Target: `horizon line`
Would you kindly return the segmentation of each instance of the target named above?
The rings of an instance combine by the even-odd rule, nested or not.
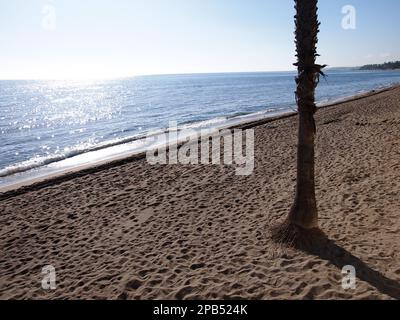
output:
[[[87,78],[74,78],[70,77],[66,78],[22,78],[0,78],[0,81],[109,81],[116,80],[129,79],[137,77],[156,76],[174,76],[183,75],[181,76],[190,75],[207,75],[230,74],[248,74],[265,73],[296,72],[296,69],[289,70],[253,71],[246,71],[208,72],[196,72],[174,73],[157,73],[139,74],[128,76],[103,77]],[[326,69],[349,69],[358,68],[361,66],[346,66],[342,67],[326,67]]]

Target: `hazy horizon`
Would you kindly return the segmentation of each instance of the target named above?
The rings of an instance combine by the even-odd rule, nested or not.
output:
[[[129,79],[137,77],[166,76],[182,76],[199,75],[238,74],[277,73],[296,73],[296,68],[291,70],[283,70],[269,71],[265,70],[255,71],[237,71],[215,72],[199,72],[177,73],[170,73],[148,74],[139,74],[128,76],[113,77],[93,78],[38,78],[16,78],[14,79],[0,78],[0,81],[78,81],[76,82],[83,81],[81,82],[90,81],[100,81]],[[327,66],[324,70],[341,69],[356,69],[361,66],[337,67],[331,67]]]

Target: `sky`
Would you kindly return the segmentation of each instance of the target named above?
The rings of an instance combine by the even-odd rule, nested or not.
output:
[[[125,77],[146,74],[276,71],[294,70],[294,1],[288,0],[0,0],[0,79],[81,79]],[[321,23],[318,49],[321,56],[318,62],[334,67],[356,66],[395,60],[400,60],[400,20],[398,16],[400,9],[400,0],[319,0],[319,16]],[[349,12],[341,12],[346,4],[355,8],[355,21]],[[343,27],[343,19],[348,23]]]

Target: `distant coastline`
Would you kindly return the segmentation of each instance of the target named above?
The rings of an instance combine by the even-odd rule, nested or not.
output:
[[[364,70],[368,71],[377,70],[400,70],[400,61],[397,61],[393,62],[388,62],[381,64],[375,64],[365,65],[359,68],[359,70]]]

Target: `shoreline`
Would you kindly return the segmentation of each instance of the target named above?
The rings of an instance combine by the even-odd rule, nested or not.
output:
[[[4,186],[0,186],[0,201],[31,191],[50,186],[76,178],[111,168],[134,161],[145,158],[147,150],[142,152],[128,152],[122,155],[113,156],[102,160],[98,160],[94,163],[85,164],[62,170],[58,172],[47,174],[43,176],[30,178]],[[332,107],[366,98],[400,88],[400,84],[396,84],[379,89],[376,89],[366,92],[338,99],[318,106],[318,111],[323,109]],[[241,123],[235,125],[231,125],[216,127],[218,129],[240,129],[245,130],[280,120],[297,116],[297,111],[289,111],[277,116],[265,117],[261,119],[251,120],[246,121],[246,119]],[[178,148],[183,144],[178,140]],[[139,141],[139,138],[132,141]]]
[[[124,159],[120,165],[107,164],[108,169],[77,172],[58,184],[53,180],[14,195],[0,201],[2,257],[0,261],[0,299],[67,300],[190,300],[263,300],[400,299],[400,221],[398,215],[400,211],[400,87],[319,110],[315,116],[317,125],[315,170],[319,220],[319,226],[328,241],[321,241],[321,250],[303,251],[272,242],[271,227],[286,219],[293,202],[296,181],[297,117],[293,116],[262,124],[253,122],[255,140],[254,171],[251,176],[238,176],[233,165],[151,165],[143,158],[134,160]],[[40,272],[44,266],[53,266],[56,272],[57,290],[43,291]],[[346,265],[356,268],[356,288],[349,290],[343,288],[343,269]]]

